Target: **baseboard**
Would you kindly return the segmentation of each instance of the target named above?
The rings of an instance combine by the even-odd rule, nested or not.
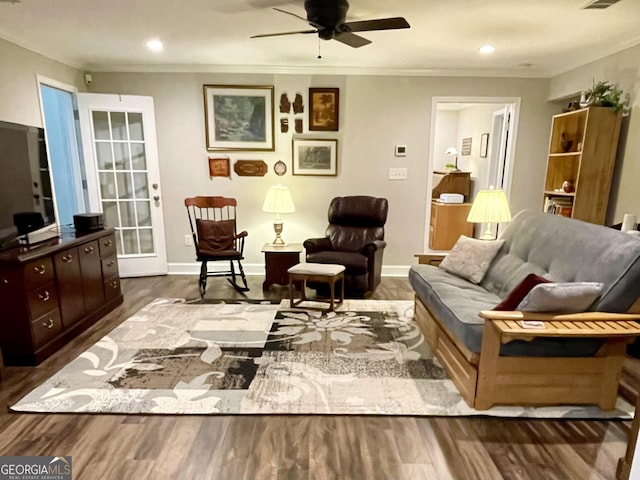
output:
[[[168,274],[173,275],[198,275],[200,271],[200,264],[196,262],[190,263],[168,263]],[[402,266],[382,266],[382,277],[407,277],[410,266]],[[244,271],[246,275],[265,275],[265,264],[251,264],[243,263]],[[224,266],[221,262],[219,266],[212,262],[209,265],[210,271],[215,271],[218,267],[221,272],[228,266],[225,262]]]

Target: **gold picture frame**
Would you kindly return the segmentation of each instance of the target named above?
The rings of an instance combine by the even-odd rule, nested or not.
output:
[[[274,115],[274,86],[267,86],[204,85],[203,86],[206,140],[206,147],[208,151],[275,151]]]
[[[312,139],[294,138],[292,141],[292,175],[321,176],[337,176],[338,144],[337,139]]]

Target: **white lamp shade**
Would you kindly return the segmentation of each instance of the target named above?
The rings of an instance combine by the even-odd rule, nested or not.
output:
[[[454,147],[449,147],[445,152],[446,155],[457,155],[458,153],[457,149]]]
[[[295,207],[289,189],[285,186],[278,185],[270,187],[268,191],[262,209],[263,211],[271,213],[291,213],[295,212]]]
[[[468,214],[467,221],[473,223],[502,223],[511,221],[511,215],[507,199],[504,190],[489,189],[479,191]]]

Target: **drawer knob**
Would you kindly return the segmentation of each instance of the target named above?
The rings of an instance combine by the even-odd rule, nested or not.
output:
[[[114,289],[117,289],[118,285],[118,281],[117,280],[113,280],[111,283],[111,287]]]
[[[48,291],[44,291],[43,293],[38,294],[38,297],[40,301],[47,302],[49,299],[50,301],[50,294]]]
[[[111,247],[113,244],[113,240],[109,239],[104,241],[104,245],[107,247]]]
[[[62,256],[62,261],[65,263],[70,263],[73,261],[73,257],[71,254],[67,254]]]
[[[116,263],[112,260],[108,262],[107,263],[107,267],[111,267]]]
[[[48,321],[44,322],[43,320],[42,325],[42,326],[48,329],[49,329],[53,328],[54,324],[54,322],[53,318],[49,318]]]
[[[36,266],[33,268],[35,274],[41,275],[45,274],[46,270],[46,269],[45,265],[41,264],[42,265]]]
[[[94,249],[92,246],[88,246],[90,247],[85,247],[85,250],[84,248],[85,253],[89,254],[93,253]]]

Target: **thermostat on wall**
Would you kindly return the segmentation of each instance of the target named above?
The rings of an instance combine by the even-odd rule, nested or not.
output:
[[[395,148],[395,156],[397,157],[401,157],[406,156],[407,149],[406,145],[396,145]]]

